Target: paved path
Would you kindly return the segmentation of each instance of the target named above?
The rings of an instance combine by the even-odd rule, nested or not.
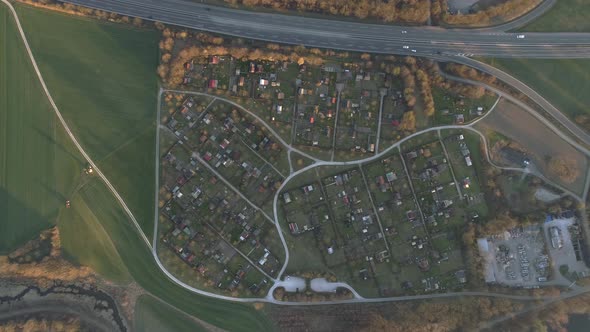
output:
[[[488,90],[493,92],[522,108],[532,115],[563,139],[587,156],[590,156],[590,150],[573,140],[570,136],[565,134],[556,127],[553,123],[543,116],[530,106],[519,99],[495,87],[491,86],[479,81],[475,81],[454,76],[445,73],[441,71],[441,75],[446,78],[455,81],[464,83],[483,87]],[[584,132],[577,132],[581,129],[567,119],[567,122],[563,123],[562,124],[579,139],[586,144],[590,146],[590,136]],[[562,114],[562,113],[555,109],[558,113]],[[549,115],[553,115],[550,111]]]
[[[381,220],[376,206],[373,199],[373,195],[372,194],[361,164],[359,164],[359,170],[365,186],[374,214],[380,230],[381,235],[383,236],[383,240],[387,250],[388,254],[391,255],[391,253],[388,241],[386,235],[382,226]]]
[[[319,159],[293,147],[288,143],[270,126],[261,118],[256,114],[247,109],[241,105],[229,99],[223,97],[210,95],[212,94],[197,92],[193,91],[183,90],[165,89],[164,92],[170,92],[201,96],[215,97],[216,99],[221,100],[247,113],[259,122],[263,126],[289,151],[294,151],[303,156],[314,161],[318,161]]]
[[[363,299],[363,297],[359,294],[351,287],[348,284],[340,282],[330,282],[323,278],[315,278],[310,281],[310,287],[313,291],[318,292],[325,292],[323,293],[332,292],[336,292],[338,288],[344,288],[349,290],[353,295],[355,299]]]

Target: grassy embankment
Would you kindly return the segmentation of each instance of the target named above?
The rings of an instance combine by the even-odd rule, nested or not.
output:
[[[559,109],[573,119],[578,115],[583,114],[590,115],[590,111],[586,105],[590,104],[590,96],[587,92],[590,88],[590,60],[568,60],[510,59],[491,59],[486,62],[508,72],[533,88]],[[590,32],[590,21],[587,16],[590,11],[590,1],[584,0],[559,0],[549,11],[531,23],[518,30],[525,32]]]
[[[208,330],[191,317],[159,301],[153,297],[148,295],[144,295],[138,298],[135,308],[135,313],[134,322],[136,331],[140,331],[147,332],[151,331],[166,332],[189,331],[199,332]]]
[[[151,189],[145,189],[153,184],[153,139],[144,139],[153,123],[155,103],[155,81],[152,68],[142,61],[142,54],[152,50],[147,45],[151,43],[156,50],[153,31],[138,31],[117,25],[41,11],[19,6],[18,10],[48,85],[64,115],[83,144],[125,196],[146,195],[144,207],[139,199],[132,208],[142,207],[151,216]],[[66,180],[48,173],[46,177],[63,186],[68,185],[62,196],[72,195],[72,208],[60,220],[66,252],[69,240],[73,242],[70,252],[75,258],[97,269],[103,264],[118,259],[113,255],[116,250],[131,277],[152,294],[192,315],[198,316],[210,323],[228,330],[271,330],[272,326],[264,316],[249,305],[230,303],[196,295],[181,288],[169,281],[151,258],[151,253],[108,189],[96,178],[81,177],[83,162],[52,117],[43,118],[42,114],[51,114],[48,106],[30,116],[31,107],[15,105],[21,113],[29,117],[29,128],[40,123],[53,129],[56,137],[46,137],[55,147],[39,139],[39,153],[52,149],[64,155],[57,158],[40,160],[38,154],[30,157],[35,166],[47,165],[47,160],[67,160],[66,155],[71,159],[69,168],[60,167],[59,172]],[[44,99],[38,96],[27,105],[43,105]],[[84,223],[67,222],[68,215],[75,219],[81,218]],[[54,214],[64,202],[58,198],[54,208]],[[32,71],[21,64],[19,75]],[[11,58],[8,68],[20,64]],[[23,83],[35,84],[34,75]],[[149,177],[148,182],[140,177],[143,171]],[[34,98],[25,95],[20,102]],[[44,220],[39,229],[50,224]],[[124,281],[126,271],[119,271]],[[17,136],[16,142],[23,139],[24,135]],[[21,167],[28,163],[21,163],[14,167]],[[14,152],[6,155],[13,159]],[[148,152],[141,149],[150,146]],[[126,188],[125,183],[134,184]],[[101,238],[108,235],[111,239]]]
[[[584,59],[559,59],[555,60],[539,59],[488,59],[486,62],[496,67],[509,73],[531,87],[569,117],[574,120],[577,115],[590,115],[590,109],[586,106],[590,104],[590,94],[586,93],[590,90],[590,60]]]
[[[588,14],[590,11],[590,2],[586,0],[559,0],[549,11],[528,25],[520,29],[520,31],[531,32],[590,32],[590,20],[588,20]]]

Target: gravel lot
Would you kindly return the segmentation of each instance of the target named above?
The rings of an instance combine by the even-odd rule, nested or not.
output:
[[[547,240],[550,255],[554,263],[554,266],[558,274],[558,267],[562,265],[567,265],[569,269],[569,272],[575,272],[583,274],[590,275],[590,270],[588,269],[583,261],[577,259],[574,247],[574,244],[571,239],[571,235],[568,229],[575,222],[575,218],[569,218],[567,219],[557,219],[544,223],[543,227],[545,236]],[[551,246],[551,241],[549,233],[549,229],[555,226],[560,229],[563,241],[563,247],[559,249],[556,249]]]
[[[549,272],[550,268],[549,257],[545,251],[545,244],[543,235],[539,226],[532,226],[522,229],[514,229],[508,232],[487,239],[488,254],[484,256],[486,267],[493,275],[497,283],[511,286],[522,287],[528,287],[541,285],[545,282],[537,278],[545,278]]]

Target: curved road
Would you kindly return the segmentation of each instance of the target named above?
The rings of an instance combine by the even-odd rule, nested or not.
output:
[[[522,108],[528,112],[540,121],[552,131],[581,152],[590,157],[590,150],[580,144],[567,135],[562,132],[550,121],[544,116],[540,114],[527,104],[521,100],[502,90],[479,81],[476,81],[454,76],[441,71],[440,72],[441,76],[453,81],[455,81],[471,85],[480,86],[503,97]],[[545,107],[543,108],[561,124],[584,143],[590,146],[590,135],[581,129],[562,113],[544,99],[541,99],[553,108]],[[535,98],[536,91],[532,96],[525,93],[530,99],[538,103],[540,100]],[[521,84],[527,89],[531,89],[522,83]]]
[[[545,0],[532,10],[525,14],[513,20],[506,23],[495,26],[483,28],[480,28],[480,30],[497,31],[510,31],[524,26],[538,18],[552,8],[556,4],[558,0]]]
[[[545,110],[555,119],[577,137],[586,144],[590,146],[590,135],[586,131],[582,129],[537,92],[518,79],[499,69],[485,63],[465,57],[446,58],[432,57],[434,59],[440,61],[451,61],[467,65],[485,73],[489,74],[493,76],[521,92]],[[468,81],[470,84],[483,85],[478,82],[472,81]],[[484,84],[485,88],[491,88],[491,90],[498,90],[488,86]]]
[[[438,27],[405,27],[322,19],[230,9],[221,7],[213,7],[183,0],[62,0],[69,3],[140,18],[200,30],[240,37],[287,44],[362,52],[409,55],[437,55],[456,56],[460,54],[495,57],[575,58],[590,58],[590,33],[527,33],[525,38],[519,39],[516,33],[505,33],[489,29],[455,29],[449,30]],[[524,22],[517,20],[505,27],[510,28]],[[542,7],[540,11],[535,11],[532,16],[538,15],[546,8]],[[410,49],[403,49],[404,44]]]

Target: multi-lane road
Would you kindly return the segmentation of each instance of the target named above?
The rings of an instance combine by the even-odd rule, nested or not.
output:
[[[363,52],[395,54],[456,56],[460,54],[465,55],[497,57],[578,58],[590,57],[590,33],[525,33],[523,38],[518,38],[521,33],[507,33],[494,29],[455,29],[451,30],[434,27],[407,27],[379,24],[372,24],[288,15],[254,12],[210,6],[185,0],[63,0],[66,2],[130,16],[201,30],[234,36],[281,43]]]

